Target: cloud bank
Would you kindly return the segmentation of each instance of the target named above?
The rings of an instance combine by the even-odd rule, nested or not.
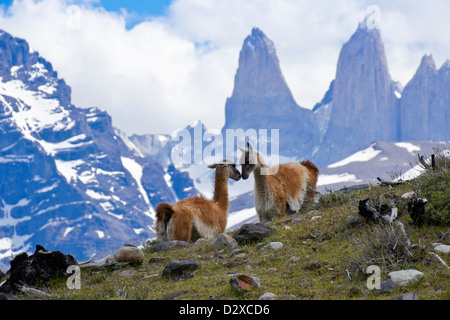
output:
[[[11,8],[0,10],[0,28],[18,37],[25,38],[35,50],[48,60],[72,88],[72,102],[79,107],[97,106],[107,110],[113,120],[113,125],[129,134],[167,133],[200,119],[210,128],[221,128],[224,123],[224,109],[226,98],[231,95],[240,49],[245,38],[254,26],[259,27],[274,41],[285,78],[298,104],[311,109],[322,97],[335,75],[339,51],[364,17],[368,6],[374,4],[368,1],[334,0],[311,1],[303,0],[177,0],[172,3],[165,16],[151,18],[136,25],[130,31],[126,28],[128,12],[114,13],[102,9],[95,0],[15,0]],[[450,2],[401,0],[395,1],[377,1],[381,14],[381,29],[392,79],[405,85],[414,74],[424,54],[433,54],[438,66],[450,57],[450,21],[448,17]]]

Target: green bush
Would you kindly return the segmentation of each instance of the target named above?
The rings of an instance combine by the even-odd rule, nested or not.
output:
[[[444,225],[446,226],[450,225],[450,170],[439,170],[441,171],[428,172],[417,179],[419,183],[418,187],[420,194],[420,196],[426,198],[428,202],[426,206],[426,215],[427,219],[430,224]]]

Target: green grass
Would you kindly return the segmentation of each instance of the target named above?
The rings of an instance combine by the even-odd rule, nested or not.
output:
[[[360,271],[352,269],[352,263],[361,259],[360,243],[373,235],[374,224],[363,220],[357,213],[359,200],[369,197],[374,201],[379,201],[397,196],[411,190],[410,184],[403,184],[393,188],[374,186],[369,190],[364,190],[342,195],[331,193],[324,195],[315,208],[306,208],[299,214],[278,218],[269,223],[277,229],[262,242],[239,247],[240,251],[234,254],[225,249],[212,249],[209,241],[187,248],[178,248],[165,252],[152,252],[148,248],[144,249],[145,257],[144,263],[138,266],[130,266],[119,270],[81,271],[81,290],[67,290],[65,279],[58,279],[52,282],[49,288],[43,289],[51,294],[50,299],[134,299],[161,299],[166,294],[177,291],[185,292],[176,299],[195,299],[239,300],[258,299],[264,292],[271,292],[277,295],[277,299],[289,300],[306,299],[388,299],[409,291],[415,292],[422,299],[450,299],[450,272],[434,257],[426,253],[432,249],[431,242],[449,243],[450,234],[448,227],[435,225],[425,226],[421,228],[409,226],[411,222],[409,215],[404,214],[399,218],[406,226],[412,242],[426,246],[426,252],[413,253],[415,258],[405,264],[401,262],[389,268],[394,269],[413,268],[423,272],[425,276],[419,284],[405,288],[400,288],[396,293],[377,295],[370,292],[366,287],[367,275]],[[160,277],[163,270],[170,260],[194,259],[200,266],[190,279],[177,281]],[[243,273],[259,277],[262,287],[242,294],[234,290],[228,282],[235,273]],[[265,249],[263,245],[273,241],[280,241],[284,244],[279,250]],[[290,221],[297,217],[303,217],[307,219],[296,224]],[[382,280],[386,278],[389,269],[382,268]],[[441,255],[442,259],[450,264],[449,255]],[[310,220],[312,216],[320,216],[320,219]]]

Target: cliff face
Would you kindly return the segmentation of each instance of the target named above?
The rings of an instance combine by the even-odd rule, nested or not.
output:
[[[449,125],[450,117],[450,63],[448,60],[438,71],[431,55],[425,55],[422,59],[421,63],[415,75],[405,87],[403,91],[400,103],[400,121],[401,125],[400,136],[400,140],[446,140],[450,139],[450,129]]]
[[[397,99],[395,95],[395,85],[391,79],[388,69],[383,43],[378,29],[368,29],[363,21],[349,41],[345,43],[340,53],[332,96],[332,110],[328,127],[319,150],[314,159],[320,164],[326,164],[340,159],[362,148],[372,141],[395,141],[398,135],[397,114]]]
[[[225,110],[226,120],[223,132],[227,129],[253,129],[257,130],[262,129],[279,129],[280,153],[293,156],[306,157],[318,142],[318,129],[312,112],[297,105],[287,84],[282,74],[273,42],[260,30],[254,27],[250,36],[245,39],[239,58],[239,66],[235,78],[234,89],[231,97],[227,99]]]

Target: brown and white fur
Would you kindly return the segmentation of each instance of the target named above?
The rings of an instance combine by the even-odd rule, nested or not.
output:
[[[166,203],[159,203],[156,209],[156,228],[158,238],[165,240],[180,240],[193,242],[200,238],[213,238],[225,231],[227,220],[227,213],[229,204],[228,193],[228,178],[238,181],[241,177],[240,172],[236,168],[235,163],[227,159],[219,163],[207,166],[215,170],[215,179],[213,199],[209,200],[201,196],[196,196],[182,200],[173,205]]]
[[[314,199],[314,192],[307,191],[308,186],[315,190],[319,172],[319,170],[315,164],[310,161],[292,162],[277,165],[279,167],[267,167],[261,154],[255,151],[250,143],[247,143],[248,150],[240,148],[243,153],[240,160],[242,167],[242,177],[245,181],[253,171],[255,182],[255,206],[260,222],[264,222],[277,216],[285,214],[287,210],[295,212],[300,210],[305,200],[306,194],[310,199]]]

